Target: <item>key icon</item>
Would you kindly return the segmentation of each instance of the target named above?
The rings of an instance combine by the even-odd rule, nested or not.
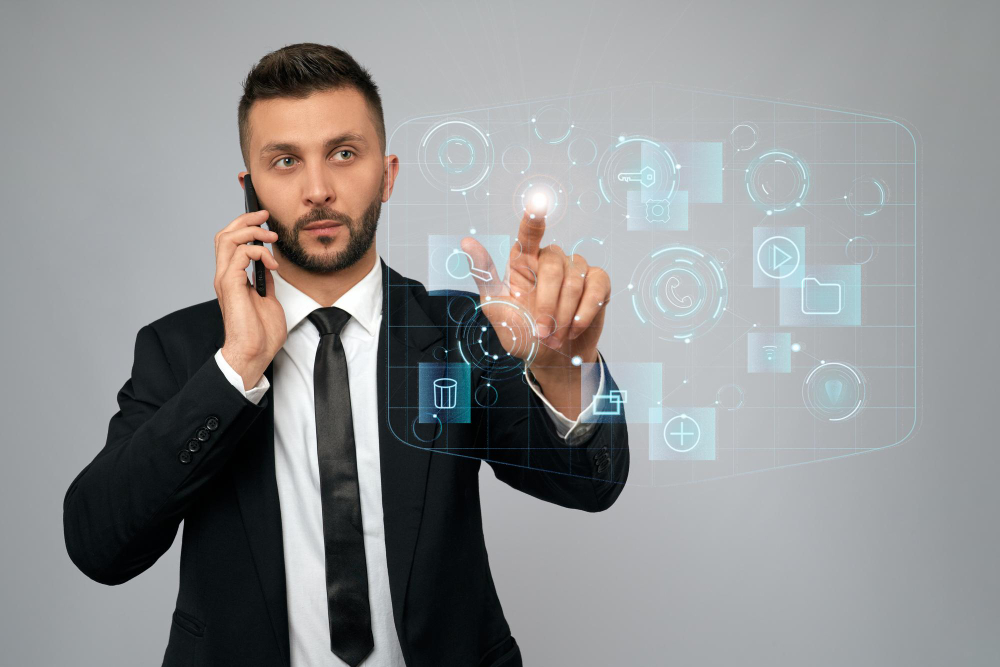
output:
[[[643,168],[638,172],[622,172],[617,175],[617,179],[622,182],[637,182],[643,187],[648,187],[652,186],[655,180],[655,172],[653,168],[648,166]]]

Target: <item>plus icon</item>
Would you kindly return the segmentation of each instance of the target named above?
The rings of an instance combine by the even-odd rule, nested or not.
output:
[[[669,419],[665,425],[663,433],[664,440],[671,449],[679,453],[685,453],[690,451],[698,444],[701,434],[701,430],[697,422],[686,414],[682,414]]]

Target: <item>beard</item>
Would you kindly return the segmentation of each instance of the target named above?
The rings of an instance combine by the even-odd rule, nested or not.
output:
[[[381,209],[381,197],[385,182],[385,175],[383,172],[382,184],[373,200],[356,220],[345,214],[324,208],[313,209],[309,215],[297,221],[293,227],[287,226],[274,218],[273,214],[269,216],[267,222],[269,229],[276,232],[278,238],[273,244],[280,252],[283,257],[295,265],[311,273],[318,274],[326,274],[341,271],[354,265],[366,254],[374,241]],[[317,256],[309,254],[300,241],[301,232],[307,224],[321,220],[332,220],[343,224],[342,230],[347,232],[346,247],[331,256],[321,255]],[[320,236],[316,239],[325,246],[335,243],[342,234],[337,234],[336,238],[328,236]]]

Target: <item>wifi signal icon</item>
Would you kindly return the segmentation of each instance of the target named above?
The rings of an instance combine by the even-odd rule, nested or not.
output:
[[[776,356],[777,346],[773,345],[766,345],[761,347],[763,348],[766,361],[770,362],[774,361]]]

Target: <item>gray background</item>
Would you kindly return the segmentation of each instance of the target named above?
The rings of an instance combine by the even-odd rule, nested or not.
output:
[[[994,664],[1000,651],[995,419],[997,298],[992,287],[996,230],[997,9],[984,2],[936,6],[910,2],[639,3],[620,1],[572,3],[316,3],[5,3],[0,32],[3,147],[3,329],[2,596],[0,641],[6,665],[155,665],[163,658],[176,591],[180,539],[152,569],[125,585],[110,589],[89,580],[70,563],[63,544],[60,503],[71,479],[103,446],[117,391],[129,375],[136,330],[165,313],[213,297],[213,234],[242,211],[236,108],[245,72],[266,52],[297,41],[317,41],[345,47],[372,71],[382,90],[388,128],[408,117],[648,80],[904,118],[921,133],[923,165],[922,425],[914,438],[899,447],[838,460],[674,488],[628,487],[610,511],[592,516],[537,502],[482,474],[483,507],[492,568],[505,610],[529,665],[787,664],[791,665]]]

